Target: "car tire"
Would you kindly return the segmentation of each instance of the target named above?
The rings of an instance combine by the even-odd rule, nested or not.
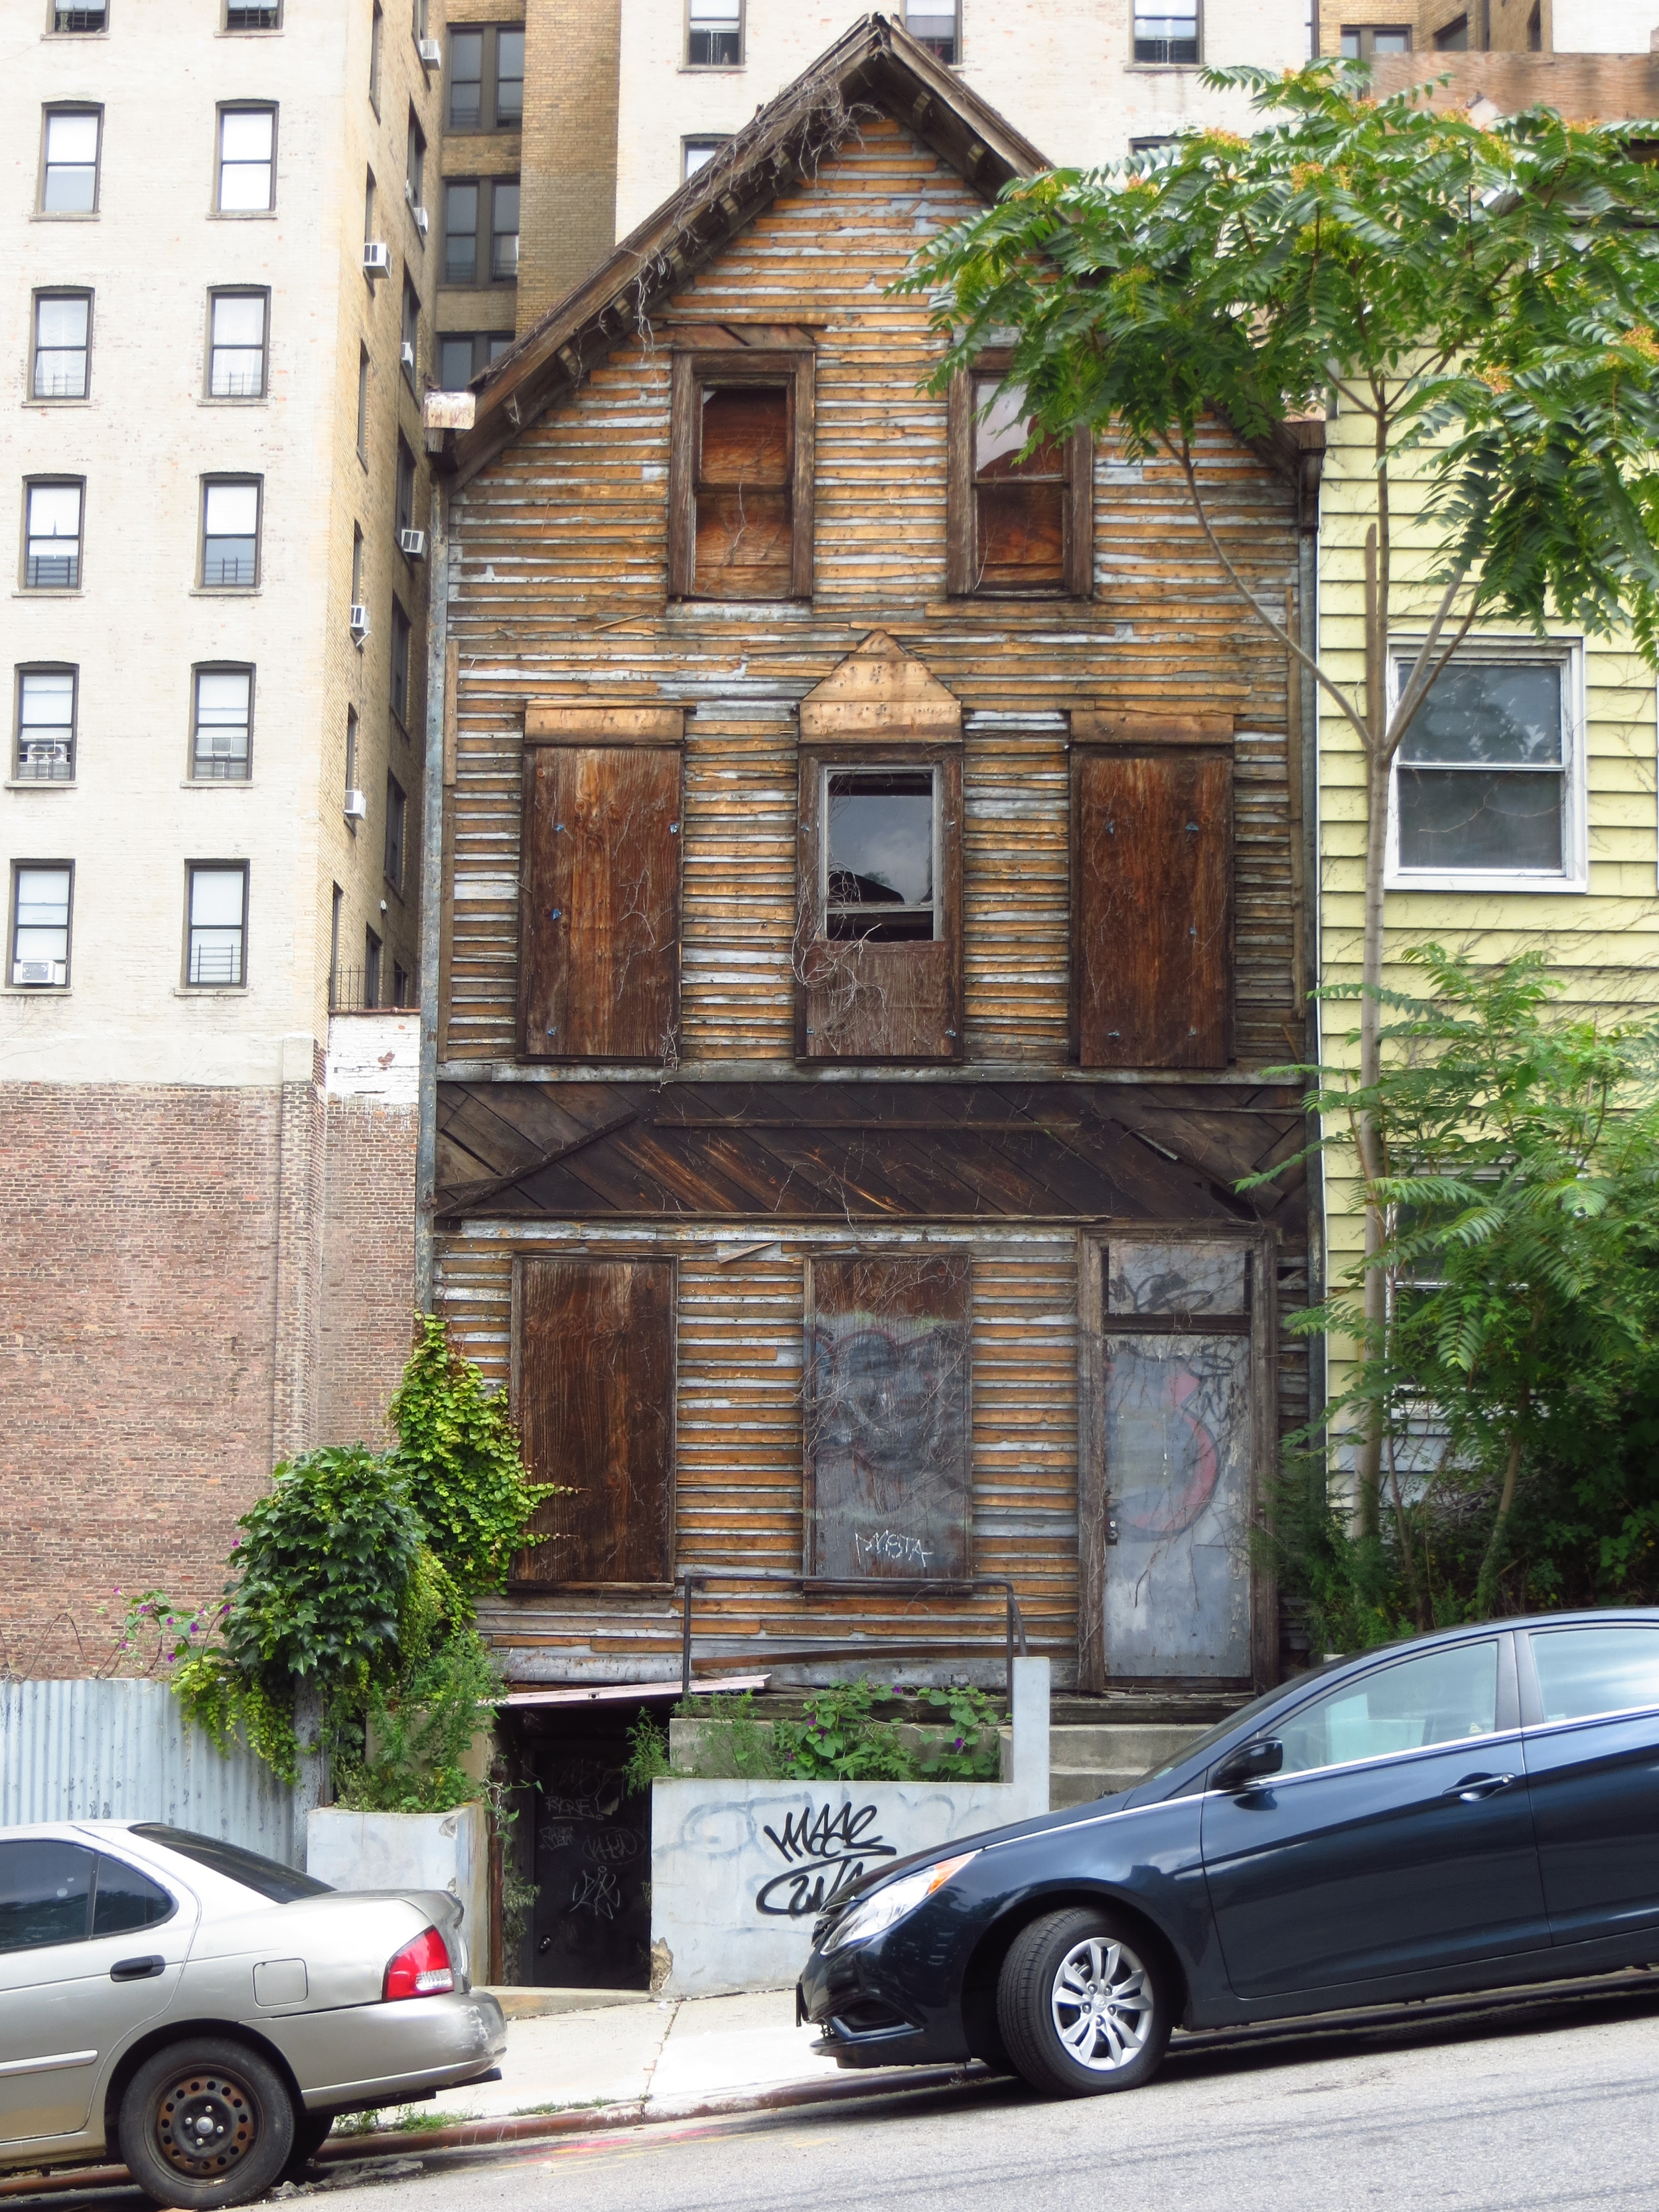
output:
[[[1033,2088],[1049,2095],[1079,2096],[1134,2088],[1149,2080],[1163,2059],[1173,2023],[1173,2002],[1168,1974],[1142,1934],[1129,1923],[1101,1909],[1071,1908],[1046,1914],[1018,1932],[1005,1959],[997,1985],[998,2025],[1015,2069]]]
[[[315,2113],[301,2110],[295,2116],[293,2146],[281,2179],[292,2180],[314,2159],[331,2130],[335,2117],[333,2113]]]
[[[233,2039],[185,2039],[157,2051],[137,2070],[121,2098],[118,2126],[119,2154],[137,2187],[159,2204],[204,2212],[244,2203],[267,2192],[282,2178],[295,2146],[296,2116],[289,2089],[269,2060]]]

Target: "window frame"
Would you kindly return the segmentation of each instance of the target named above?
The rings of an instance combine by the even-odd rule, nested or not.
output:
[[[495,239],[511,234],[516,240],[521,236],[522,205],[520,173],[510,173],[443,176],[443,259],[439,280],[446,290],[499,291],[518,284],[517,250],[511,275],[495,273]],[[476,193],[474,226],[471,233],[453,231],[450,223],[450,193],[459,188]],[[519,223],[509,232],[499,229],[496,216],[498,198],[504,188],[520,192]],[[449,242],[452,237],[471,237],[472,244],[472,274],[457,276],[450,267]]]
[[[198,548],[196,590],[216,595],[245,593],[259,590],[263,582],[263,477],[244,473],[216,473],[202,477],[198,510]],[[255,491],[255,523],[253,537],[253,576],[250,582],[240,581],[212,583],[207,578],[207,509],[210,489],[218,487],[250,487]]]
[[[388,707],[396,725],[407,735],[413,702],[413,622],[395,590],[392,595],[390,628],[391,636],[388,680]]]
[[[228,285],[209,287],[207,297],[206,354],[203,398],[216,405],[260,404],[269,398],[270,343],[271,295],[270,287]],[[263,310],[263,332],[260,348],[260,388],[254,393],[214,392],[214,362],[216,346],[214,333],[215,313],[220,300],[259,299]],[[226,351],[246,351],[246,347],[226,348]]]
[[[501,33],[525,33],[524,22],[482,23],[467,21],[448,24],[444,71],[443,128],[446,133],[459,136],[491,136],[523,130],[522,103],[518,112],[501,119],[499,94],[501,78],[499,64],[499,41]],[[473,123],[457,122],[453,118],[449,88],[456,82],[453,64],[453,40],[458,35],[478,34],[482,40],[479,85],[479,119]],[[506,80],[523,84],[523,77]]]
[[[367,346],[360,341],[355,441],[357,457],[366,469],[368,465],[368,453],[371,370],[370,356]]]
[[[830,943],[867,941],[830,935],[829,928],[832,903],[838,912],[848,908],[854,902],[830,900],[830,885],[832,831],[830,782],[837,775],[925,774],[929,780],[931,900],[905,904],[904,912],[915,915],[927,910],[933,922],[930,937],[892,942],[939,943],[946,937],[943,881],[944,818],[948,780],[938,761],[873,759],[843,763],[816,757],[813,765],[820,782],[815,802],[823,830],[817,841],[817,879],[812,888],[813,911],[817,926],[813,942]]]
[[[516,342],[513,331],[440,331],[435,337],[439,382],[436,388],[446,391],[467,389],[477,378],[487,373],[496,359]],[[443,376],[443,349],[465,342],[471,349],[472,368],[465,384],[451,386]],[[490,350],[499,346],[500,353]]]
[[[1409,53],[1415,51],[1413,27],[1409,22],[1394,23],[1342,23],[1338,29],[1338,55],[1344,56],[1344,43],[1350,36],[1356,40],[1356,52],[1352,58],[1371,59],[1375,52],[1374,40],[1378,33],[1403,33],[1407,41],[1403,52]]]
[[[929,38],[912,29],[908,0],[902,11],[904,29],[909,36],[916,40],[940,66],[954,70],[963,67],[963,46],[962,0],[952,0],[952,14],[956,24],[952,43],[954,51],[949,60],[937,53]],[[926,8],[918,8],[915,12],[919,16],[926,18]]]
[[[53,660],[27,660],[14,665],[14,721],[11,759],[5,781],[17,787],[32,787],[41,783],[65,788],[78,781],[78,738],[79,665]],[[68,729],[68,775],[33,776],[25,775],[21,754],[26,739],[23,711],[26,681],[29,677],[66,674],[70,678],[70,708]],[[53,742],[43,738],[33,742]]]
[[[404,531],[416,528],[416,506],[418,487],[417,465],[414,453],[400,427],[396,435],[396,468],[394,482],[394,535],[400,538]]]
[[[187,782],[219,787],[226,783],[251,783],[252,780],[252,757],[257,686],[256,664],[214,659],[192,664],[191,676],[187,771]],[[243,771],[240,775],[204,775],[201,771],[198,745],[201,731],[200,679],[205,675],[242,674],[247,678],[247,702]]]
[[[1139,59],[1136,55],[1136,26],[1141,12],[1138,5],[1132,4],[1128,10],[1128,28],[1129,52],[1127,66],[1137,70],[1190,70],[1205,67],[1206,33],[1204,0],[1192,0],[1195,34],[1196,54],[1191,61],[1160,61]]]
[[[720,153],[731,143],[732,134],[703,132],[683,135],[681,138],[681,185],[688,183],[719,158]],[[707,159],[694,169],[687,167],[688,157],[692,149],[708,149]]]
[[[693,33],[691,10],[692,0],[684,0],[682,49],[679,66],[682,71],[698,73],[730,73],[745,69],[747,65],[747,0],[736,0],[738,16],[738,56],[735,61],[694,62],[690,55],[690,42]]]
[[[181,988],[189,993],[245,992],[248,989],[249,887],[250,865],[246,859],[196,859],[185,861],[184,939]],[[235,982],[204,981],[191,979],[191,941],[194,927],[192,917],[194,882],[198,872],[240,873],[242,884],[241,917],[240,924],[239,978]],[[203,924],[204,928],[224,927],[219,924]]]
[[[31,293],[29,355],[27,381],[29,404],[52,406],[83,404],[89,400],[94,332],[95,289],[88,286],[47,285],[36,288]],[[38,388],[39,360],[43,350],[63,351],[65,348],[43,349],[40,338],[40,313],[42,302],[79,299],[86,303],[86,332],[82,388],[79,394],[52,395],[42,393]]]
[[[102,129],[106,111],[101,104],[66,100],[43,103],[35,212],[38,218],[52,221],[95,220],[101,212]],[[92,205],[87,209],[47,209],[46,202],[49,167],[50,123],[58,116],[89,116],[96,118],[96,139],[93,167]],[[84,165],[64,163],[58,167],[79,167]]]
[[[279,150],[279,103],[270,100],[246,99],[220,101],[216,107],[215,151],[211,214],[216,220],[260,220],[273,217],[277,209],[277,177]],[[268,114],[270,123],[268,200],[264,208],[227,208],[222,204],[226,159],[222,145],[226,118],[238,114]],[[238,162],[237,167],[258,166]]]
[[[85,555],[87,525],[87,479],[83,477],[44,475],[24,477],[23,483],[21,554],[19,574],[20,589],[27,592],[65,596],[82,592],[85,587]],[[30,506],[36,489],[76,488],[79,497],[78,531],[75,542],[76,574],[73,580],[61,584],[33,583],[29,578]]]
[[[381,973],[384,953],[384,938],[367,923],[364,933],[364,959],[360,1000],[362,1010],[373,1010],[378,1007],[381,985]]]
[[[426,207],[425,192],[428,171],[428,147],[427,138],[412,100],[409,105],[405,159],[405,198],[413,219]],[[415,221],[416,234],[423,245],[427,234]]]
[[[405,897],[404,884],[407,869],[408,793],[393,772],[388,770],[386,777],[386,809],[382,856],[384,879],[401,900]],[[392,864],[395,859],[398,872],[393,872]]]
[[[1371,1752],[1312,1766],[1287,1769],[1272,1778],[1273,1789],[1364,1768],[1374,1768],[1429,1756],[1445,1756],[1464,1745],[1484,1746],[1521,1732],[1522,1722],[1516,1681],[1516,1634],[1497,1621],[1480,1624],[1485,1633],[1474,1633],[1427,1651],[1403,1652],[1337,1681],[1328,1682],[1291,1708],[1273,1713],[1271,1723],[1244,1740],[1273,1739],[1284,1727],[1322,1703],[1354,1695],[1379,1677],[1398,1668],[1492,1644],[1495,1648],[1494,1726],[1491,1731],[1388,1751]]]
[[[95,29],[59,25],[56,20],[60,12],[76,12],[72,6],[64,7],[64,0],[48,0],[46,36],[82,38],[107,35],[110,28],[110,14],[114,0],[102,0],[102,21]]]
[[[974,398],[975,380],[1005,377],[1012,366],[1012,349],[999,348],[981,352],[969,368],[952,376],[947,404],[946,592],[951,597],[1023,604],[1086,603],[1095,598],[1094,435],[1085,426],[1067,436],[1069,473],[1063,505],[1066,531],[1061,586],[1020,591],[986,586],[973,580],[978,560],[979,531],[975,441],[976,417]]]
[[[268,35],[283,29],[283,0],[223,0],[219,28],[221,35],[234,36],[247,35],[255,36]],[[237,5],[274,5],[276,18],[275,22],[255,25],[233,25],[229,20],[232,8]]]
[[[76,864],[72,859],[21,857],[11,860],[6,966],[4,978],[6,990],[30,994],[51,992],[68,992],[73,982]],[[60,984],[20,984],[14,980],[18,957],[16,948],[19,923],[20,878],[24,870],[50,870],[64,872],[68,879],[64,964],[65,980]]]
[[[1501,666],[1520,664],[1550,665],[1559,670],[1562,702],[1562,866],[1559,872],[1473,868],[1404,869],[1400,863],[1398,780],[1402,761],[1398,751],[1390,765],[1384,877],[1386,890],[1582,896],[1588,891],[1587,708],[1583,639],[1485,635],[1467,640],[1452,656],[1449,668],[1482,663]],[[1401,661],[1413,659],[1423,641],[1421,635],[1393,635],[1388,641],[1387,690],[1390,714],[1399,702]],[[1540,774],[1558,771],[1516,764],[1515,772]]]
[[[421,305],[419,294],[405,266],[399,334],[399,362],[400,372],[410,392],[417,396],[420,359]],[[405,362],[403,357],[404,346],[409,348],[412,359]]]
[[[671,599],[696,601],[706,598],[696,591],[695,573],[696,469],[700,449],[698,394],[706,385],[784,386],[791,392],[793,447],[791,490],[792,552],[790,591],[778,598],[750,602],[708,595],[707,603],[734,605],[810,603],[813,596],[815,514],[815,351],[811,346],[674,350],[672,357],[668,522],[668,593]]]
[[[384,12],[380,0],[374,0],[371,13],[368,96],[374,112],[380,118],[384,64]]]
[[[1534,1640],[1561,1633],[1600,1634],[1633,1632],[1659,1636],[1659,1625],[1653,1620],[1590,1620],[1565,1617],[1557,1625],[1514,1631],[1519,1678],[1521,1727],[1529,1737],[1602,1727],[1659,1709],[1659,1699],[1632,1706],[1612,1707],[1558,1719],[1547,1718]]]

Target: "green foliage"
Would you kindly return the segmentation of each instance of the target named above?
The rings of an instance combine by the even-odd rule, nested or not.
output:
[[[950,350],[933,381],[938,390],[983,346],[1014,337],[1009,381],[1024,389],[1044,434],[1115,422],[1133,455],[1170,455],[1188,469],[1200,418],[1218,409],[1244,437],[1269,438],[1287,418],[1319,410],[1334,379],[1346,406],[1372,416],[1380,454],[1420,446],[1443,532],[1443,576],[1472,570],[1475,606],[1540,627],[1546,612],[1598,634],[1629,623],[1650,659],[1659,648],[1659,172],[1634,156],[1632,127],[1571,125],[1544,107],[1477,125],[1465,111],[1435,112],[1422,86],[1376,100],[1364,66],[1324,60],[1283,75],[1252,68],[1204,72],[1206,85],[1248,88],[1266,120],[1249,141],[1221,129],[1187,132],[1171,149],[1091,172],[1054,171],[1010,184],[994,206],[928,242],[899,289],[931,293]]]
[[[478,1735],[489,1729],[502,1692],[499,1670],[475,1628],[456,1629],[418,1659],[404,1664],[390,1681],[370,1680],[361,1707],[363,1748],[360,1757],[336,1757],[336,1801],[349,1808],[373,1811],[428,1812],[446,1810],[479,1794],[479,1784],[466,1774],[462,1765]]]
[[[799,1721],[781,1720],[774,1723],[773,1745],[782,1775],[805,1779],[897,1780],[913,1778],[914,1764],[900,1741],[895,1725],[875,1719],[872,1708],[891,1692],[866,1680],[817,1690],[805,1700],[804,1717]]]
[[[653,1781],[666,1777],[671,1771],[669,1740],[666,1733],[652,1715],[642,1711],[628,1732],[629,1756],[623,1770],[626,1791],[631,1795],[648,1790]]]
[[[1535,952],[1491,971],[1426,944],[1407,956],[1430,982],[1431,996],[1389,994],[1382,1075],[1370,1085],[1341,1071],[1320,1071],[1314,1099],[1340,1152],[1361,1115],[1380,1133],[1383,1173],[1373,1182],[1386,1232],[1369,1266],[1362,1260],[1297,1327],[1349,1338],[1365,1356],[1327,1412],[1326,1434],[1341,1439],[1374,1419],[1382,1434],[1387,1519],[1378,1533],[1354,1534],[1304,1466],[1293,1466],[1280,1487],[1277,1519],[1281,1570],[1330,1649],[1347,1649],[1407,1628],[1529,1607],[1645,1601],[1659,1585],[1659,1018],[1602,1024],[1551,1006],[1559,983]],[[1364,1289],[1370,1267],[1385,1276],[1382,1322],[1368,1316]],[[1333,987],[1326,999],[1354,998],[1355,988]]]
[[[946,1689],[924,1688],[917,1692],[921,1704],[946,1711],[951,1729],[941,1731],[917,1764],[921,1778],[994,1781],[1001,1773],[997,1701],[985,1692],[963,1685]]]
[[[445,1321],[431,1314],[420,1318],[413,1352],[389,1413],[400,1441],[392,1456],[407,1481],[410,1498],[433,1553],[465,1599],[502,1589],[514,1554],[547,1538],[527,1532],[537,1505],[550,1497],[570,1494],[564,1486],[530,1482],[523,1461],[520,1439],[503,1395],[489,1391],[478,1369],[450,1345]]]

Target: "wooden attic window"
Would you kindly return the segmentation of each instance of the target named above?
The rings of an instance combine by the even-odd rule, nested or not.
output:
[[[669,515],[669,592],[673,597],[750,601],[805,599],[811,597],[813,553],[813,356],[811,350],[733,347],[675,353],[672,368]]]
[[[1080,713],[1073,716],[1073,1012],[1077,1060],[1084,1068],[1223,1068],[1232,1053],[1233,924],[1232,728],[1230,717],[1212,714],[1163,717]]]
[[[519,975],[519,1050],[520,1058],[544,1060],[660,1062],[672,1054],[678,1024],[680,871],[684,712],[679,708],[611,708],[532,706],[526,714],[524,759]]]
[[[1059,441],[1044,441],[1025,453],[1030,423],[1018,391],[1000,392],[1012,357],[1002,350],[981,355],[973,370],[953,379],[949,400],[947,531],[948,589],[954,594],[1091,598],[1093,591],[1093,444],[1086,428]]]

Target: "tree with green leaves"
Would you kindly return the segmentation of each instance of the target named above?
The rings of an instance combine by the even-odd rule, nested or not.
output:
[[[1173,462],[1211,553],[1248,610],[1319,686],[1362,749],[1368,810],[1356,1144],[1364,1193],[1367,1262],[1382,1250],[1389,1161],[1365,1104],[1380,1073],[1385,848],[1390,769],[1409,727],[1446,661],[1483,616],[1542,627],[1549,615],[1601,635],[1627,629],[1649,659],[1659,657],[1659,170],[1635,157],[1633,129],[1572,125],[1544,107],[1482,124],[1465,111],[1437,112],[1425,87],[1375,100],[1364,64],[1323,61],[1282,76],[1249,68],[1205,72],[1208,86],[1246,88],[1267,120],[1249,140],[1219,129],[1188,133],[1170,149],[1095,172],[1054,171],[1012,183],[992,207],[926,244],[903,287],[934,295],[933,323],[948,342],[935,389],[988,345],[1012,343],[1006,386],[1023,392],[1038,435],[1115,426],[1130,456]],[[1195,444],[1201,418],[1219,414],[1245,439],[1268,439],[1288,420],[1324,411],[1329,397],[1368,426],[1375,514],[1365,535],[1363,683],[1340,684],[1249,588],[1209,511]],[[1407,479],[1425,493],[1437,553],[1425,586],[1403,560],[1399,491]],[[1360,1521],[1376,1529],[1382,1434],[1367,1413],[1358,1466]],[[1384,675],[1392,625],[1403,608],[1425,630],[1392,704]],[[1364,1345],[1386,1333],[1382,1269],[1367,1265]]]

